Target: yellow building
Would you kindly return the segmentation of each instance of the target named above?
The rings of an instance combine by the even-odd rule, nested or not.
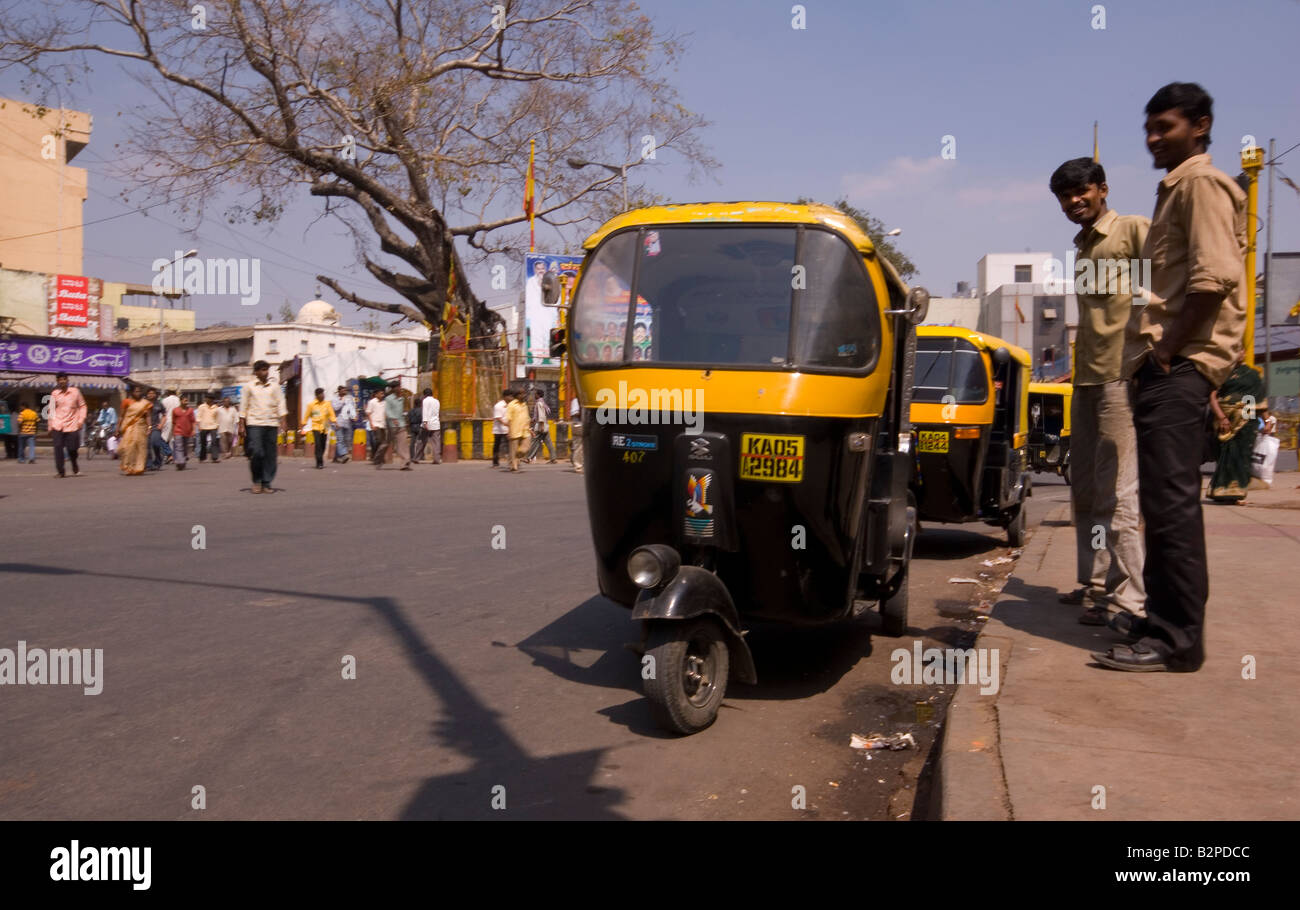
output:
[[[63,109],[53,110],[20,101],[0,98],[0,266],[6,269],[78,276],[82,274],[83,208],[87,195],[87,171],[69,164],[88,143],[93,121],[88,113]]]

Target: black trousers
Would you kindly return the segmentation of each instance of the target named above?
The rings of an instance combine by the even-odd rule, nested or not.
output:
[[[508,460],[509,456],[509,436],[505,433],[494,433],[494,442],[492,458],[494,466],[500,466],[500,458],[503,454]]]
[[[1137,440],[1140,509],[1145,523],[1146,560],[1144,570],[1149,630],[1142,644],[1162,654],[1171,669],[1197,670],[1204,660],[1203,638],[1208,590],[1208,573],[1201,496],[1202,479],[1200,474],[1203,426],[1213,385],[1186,358],[1174,358],[1168,375],[1148,359],[1133,380],[1133,409]]]
[[[323,468],[324,460],[324,456],[328,440],[328,430],[323,431],[317,431],[313,433],[316,465]]]
[[[78,451],[80,443],[80,430],[74,431],[51,431],[54,449],[54,455],[56,470],[59,475],[65,475],[65,454],[70,461],[74,471],[78,471]]]
[[[220,446],[217,430],[202,430],[198,431],[197,459],[202,462],[205,457],[209,457],[211,461],[216,462],[220,455]]]

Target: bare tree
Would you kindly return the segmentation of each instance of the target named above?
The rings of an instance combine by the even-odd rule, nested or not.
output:
[[[568,156],[636,166],[674,151],[693,177],[716,165],[697,138],[704,121],[683,107],[664,75],[682,48],[677,36],[664,35],[628,0],[349,0],[216,0],[195,5],[189,0],[59,0],[43,6],[24,0],[0,0],[0,69],[22,68],[25,88],[48,100],[67,78],[86,74],[95,55],[132,63],[160,103],[140,113],[129,174],[152,194],[202,218],[203,199],[234,186],[246,199],[225,213],[234,220],[273,221],[304,188],[350,228],[366,271],[405,301],[370,300],[326,275],[316,278],[346,301],[439,327],[447,302],[469,316],[473,339],[497,334],[501,319],[472,294],[457,240],[472,259],[526,249],[522,200],[530,139],[537,144],[538,218],[557,227],[590,223],[592,212],[622,191],[620,178],[602,169],[573,170],[563,163]]]

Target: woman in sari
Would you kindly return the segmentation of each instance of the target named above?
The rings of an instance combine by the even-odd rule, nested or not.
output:
[[[119,453],[122,473],[126,475],[144,474],[153,405],[141,392],[140,386],[132,386],[128,397],[123,402],[122,415],[117,434],[120,439]]]
[[[1256,370],[1240,361],[1222,386],[1211,395],[1211,407],[1215,418],[1219,449],[1216,469],[1210,483],[1209,499],[1216,502],[1244,504],[1251,477],[1252,459],[1259,421],[1257,412],[1266,408],[1262,378]]]

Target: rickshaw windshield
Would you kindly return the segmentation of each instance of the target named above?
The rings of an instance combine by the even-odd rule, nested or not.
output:
[[[922,337],[916,341],[915,374],[913,401],[921,403],[944,403],[945,396],[952,396],[952,404],[983,404],[988,400],[989,388],[988,371],[979,350],[965,339],[953,337]]]
[[[801,234],[797,226],[708,225],[693,227],[660,227],[613,235],[588,261],[575,298],[572,345],[578,363],[634,362],[782,368],[799,367],[858,370],[874,366],[881,342],[879,308],[874,289],[859,253],[837,234],[808,226]],[[634,292],[637,299],[634,314],[629,303]]]

